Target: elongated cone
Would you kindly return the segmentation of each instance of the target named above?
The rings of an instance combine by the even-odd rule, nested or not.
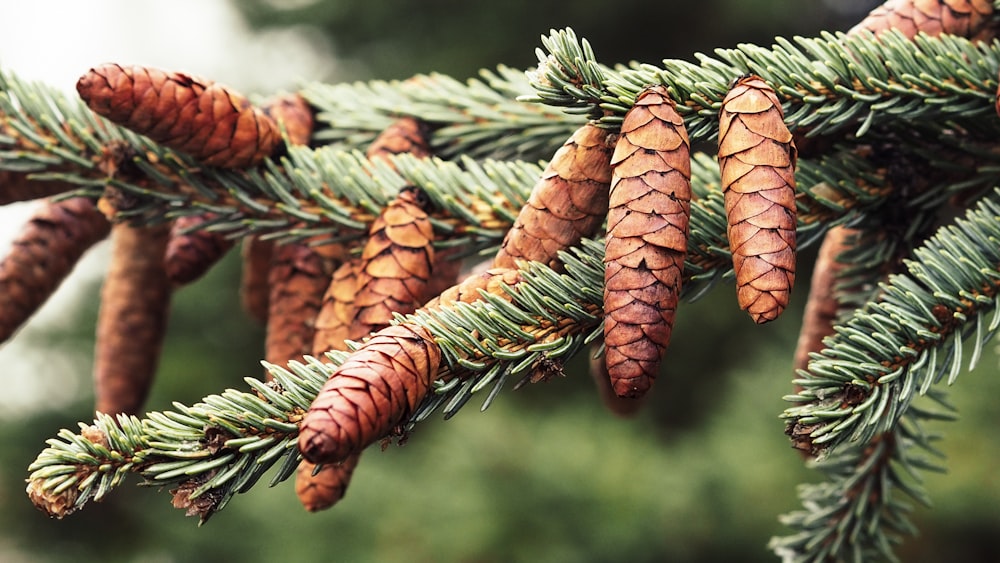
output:
[[[603,223],[608,209],[608,191],[611,180],[611,158],[614,138],[608,132],[588,123],[577,130],[567,142],[555,153],[506,236],[494,260],[494,267],[509,268],[516,267],[516,260],[537,261],[553,267],[558,263],[557,252],[575,245],[584,237],[593,236]]]
[[[651,386],[670,338],[680,291],[689,230],[690,204],[690,144],[683,121],[664,87],[654,86],[640,93],[633,108],[626,114],[611,162],[613,167],[605,255],[604,333],[606,366],[614,391],[620,397],[640,398]]]
[[[728,224],[727,232],[736,276],[738,303],[759,324],[776,319],[787,305],[795,275],[796,226],[795,187],[794,171],[797,153],[791,135],[784,123],[781,105],[773,90],[761,78],[751,75],[739,79],[724,99],[720,115],[719,158]]]
[[[45,202],[30,218],[14,241],[10,251],[0,264],[0,342],[6,341],[42,306],[72,270],[85,251],[108,235],[111,226],[91,200],[86,198],[72,198],[56,202]]]
[[[393,313],[410,314],[426,299],[434,261],[433,229],[416,189],[407,189],[385,207],[382,213],[371,226],[368,240],[363,250],[357,277],[357,292],[354,298],[356,313],[349,332],[350,339],[360,339],[377,327],[383,326],[393,319]]]
[[[269,291],[268,280],[274,243],[267,240],[263,240],[256,236],[252,236],[244,239],[241,252],[242,256],[242,268],[240,286],[240,297],[242,307],[250,317],[262,324],[266,323],[268,311],[268,305]]]
[[[814,265],[808,298],[794,356],[793,370],[806,369],[811,353],[818,352],[823,348],[822,339],[833,334],[838,308],[835,289],[839,273],[847,266],[836,258],[849,248],[850,239],[856,232],[852,229],[836,225],[827,232],[821,245]]]
[[[345,340],[361,338],[388,325],[395,311],[403,314],[411,312],[431,295],[433,282],[450,284],[448,278],[454,279],[458,273],[459,261],[442,263],[441,255],[436,257],[431,243],[433,232],[417,192],[409,189],[387,206],[372,227],[370,236],[362,255],[346,262],[335,272],[323,300],[323,304],[316,321],[313,355],[320,358],[325,351],[346,349]],[[360,451],[339,463],[323,465],[320,469],[307,460],[301,461],[296,474],[296,494],[303,506],[311,512],[330,508],[345,495],[355,468],[360,460]],[[366,155],[370,160],[382,160],[391,164],[390,156],[406,152],[418,157],[430,156],[427,125],[413,118],[405,117],[398,120],[380,134],[368,148]],[[417,227],[418,238],[424,239],[424,252],[404,245],[418,243],[404,227],[408,220]],[[436,272],[426,283],[408,272],[416,269]],[[356,302],[373,304],[359,307]]]
[[[994,8],[993,3],[988,0],[889,0],[876,8],[863,20],[847,33],[855,34],[863,30],[868,30],[878,35],[890,29],[896,29],[911,39],[921,32],[931,36],[949,34],[972,38],[981,33],[990,23]]]
[[[149,227],[134,227],[124,224],[116,224],[111,228],[112,257],[102,289],[96,336],[94,371],[96,403],[96,411],[110,414],[126,413],[131,414],[138,412],[145,400],[153,380],[166,328],[171,290],[164,266],[164,255],[169,233],[168,225]]]
[[[175,287],[185,285],[199,279],[232,248],[234,241],[219,233],[197,228],[214,218],[213,214],[207,213],[202,215],[184,216],[175,220],[172,226],[165,257],[165,266],[168,277]]]
[[[272,252],[272,258],[268,281],[269,286],[267,328],[265,347],[265,357],[268,362],[278,365],[286,365],[289,359],[298,358],[313,352],[314,323],[322,301],[322,297],[330,279],[332,264],[308,245],[297,243],[276,245]]]
[[[280,131],[276,123],[261,110],[253,106],[247,98],[213,82],[197,79],[182,73],[168,72],[146,67],[106,64],[89,70],[77,83],[77,92],[92,111],[170,148],[186,153],[207,165],[231,168],[242,168],[254,166],[273,153],[281,141]]]
[[[420,326],[401,324],[391,326],[379,331],[337,368],[311,405],[300,426],[298,444],[303,457],[314,463],[334,463],[343,461],[388,434],[411,415],[428,393],[441,360],[441,351],[429,333]]]

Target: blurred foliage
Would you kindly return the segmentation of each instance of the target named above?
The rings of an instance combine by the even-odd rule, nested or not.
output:
[[[84,394],[74,405],[57,411],[48,409],[0,426],[0,560],[9,562],[116,561],[576,561],[773,561],[766,539],[783,531],[775,516],[797,506],[794,485],[813,478],[782,433],[780,397],[790,391],[790,366],[808,275],[803,271],[793,305],[777,323],[757,328],[735,307],[730,284],[721,284],[700,302],[682,305],[664,371],[645,409],[633,420],[616,419],[601,407],[581,357],[567,368],[567,377],[503,395],[485,414],[468,407],[449,423],[435,419],[419,426],[405,447],[366,453],[344,501],[330,511],[310,515],[299,507],[289,482],[270,489],[261,486],[239,498],[202,528],[170,505],[169,494],[126,485],[108,499],[62,521],[51,521],[32,507],[23,493],[25,469],[54,430],[88,418],[91,396]],[[789,0],[674,2],[534,2],[479,3],[438,0],[386,2],[347,0],[283,3],[278,0],[234,0],[257,26],[317,26],[329,35],[337,56],[354,60],[358,75],[334,78],[402,78],[420,72],[439,71],[461,78],[497,64],[532,66],[539,35],[553,27],[570,26],[593,43],[603,62],[652,61],[742,42],[768,43],[774,35],[811,35],[821,29],[846,29],[876,2],[819,3]],[[998,358],[984,357],[976,374],[961,378],[953,398],[963,420],[943,427],[950,474],[927,476],[936,508],[918,510],[917,524],[924,534],[900,552],[905,561],[998,561],[1000,439],[989,430],[1000,417]],[[149,409],[168,408],[173,400],[189,403],[261,373],[263,332],[240,311],[237,298],[238,258],[234,252],[206,277],[175,295],[168,339]],[[50,350],[91,348],[98,288],[91,287],[77,324],[36,343]],[[90,365],[65,375],[86,390]]]
[[[233,0],[254,27],[265,28],[299,26],[317,27],[332,42],[335,56],[356,62],[363,70],[361,76],[338,76],[340,80],[354,78],[402,79],[418,73],[439,72],[462,78],[474,76],[478,69],[502,64],[523,69],[538,63],[533,53],[540,36],[552,28],[572,27],[579,36],[588,38],[603,63],[614,64],[635,60],[655,63],[665,57],[684,56],[742,42],[769,43],[775,35],[812,35],[821,30],[845,30],[856,22],[878,1],[719,0],[648,2],[641,0],[576,0],[570,4],[548,0],[510,0],[503,2],[466,2],[459,0],[399,0],[385,3],[360,0],[306,0],[290,2],[279,0]]]

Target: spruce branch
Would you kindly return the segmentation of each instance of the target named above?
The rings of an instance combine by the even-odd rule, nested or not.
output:
[[[30,466],[28,491],[37,504],[59,518],[79,509],[89,500],[99,500],[131,473],[137,473],[150,485],[174,487],[175,504],[206,520],[236,494],[250,489],[272,465],[282,463],[271,484],[279,482],[293,474],[300,457],[295,445],[299,421],[325,381],[350,356],[343,352],[330,352],[325,363],[307,356],[303,362],[290,362],[288,369],[269,365],[273,383],[244,379],[254,392],[229,390],[189,407],[175,402],[175,411],[147,413],[146,418],[98,416],[92,425],[81,424],[82,434],[62,431]],[[558,365],[584,342],[587,330],[599,325],[600,282],[603,278],[600,242],[584,243],[592,252],[564,256],[567,273],[560,274],[539,263],[526,263],[518,284],[504,289],[510,296],[506,298],[495,295],[479,302],[424,310],[398,321],[426,328],[440,344],[450,366],[437,373],[436,391],[405,425],[409,427],[443,405],[448,415],[489,383],[494,384],[493,398],[506,379],[541,369],[544,375],[553,375]]]
[[[307,357],[305,363],[291,362],[288,370],[271,366],[275,389],[250,378],[246,380],[258,394],[232,391],[208,398],[191,408],[175,403],[179,413],[152,414],[132,425],[128,444],[142,444],[133,451],[118,451],[120,459],[96,455],[93,447],[64,430],[61,442],[52,442],[33,464],[30,489],[50,506],[77,508],[91,498],[99,498],[128,471],[141,474],[149,484],[178,487],[182,505],[205,519],[226,504],[234,494],[248,490],[273,463],[283,462],[272,483],[288,478],[299,460],[293,445],[298,421],[322,384],[348,355],[331,351],[325,363]],[[477,394],[489,388],[482,407],[487,407],[507,382],[513,379],[536,381],[560,373],[562,363],[599,335],[603,272],[603,241],[586,241],[561,256],[565,272],[559,273],[539,263],[522,263],[518,282],[499,293],[487,293],[473,303],[457,303],[450,307],[426,308],[398,321],[410,322],[427,330],[441,346],[444,365],[435,378],[434,391],[408,420],[407,428],[441,408],[448,418]],[[127,431],[108,428],[111,418],[99,418],[96,424],[108,435]],[[228,432],[221,448],[211,434],[219,429]],[[711,175],[706,169],[699,174],[702,178]]]
[[[538,160],[548,157],[586,120],[553,107],[517,101],[517,97],[531,93],[531,89],[524,72],[501,65],[494,71],[486,69],[480,71],[480,77],[463,82],[442,74],[417,75],[403,81],[374,81],[345,84],[309,83],[300,92],[317,110],[318,127],[314,137],[317,142],[348,148],[363,148],[398,116],[417,117],[433,127],[432,144],[434,154],[450,159],[462,155],[471,158]]]
[[[81,433],[62,430],[30,466],[28,491],[35,505],[60,518],[81,508],[90,500],[99,501],[131,473],[138,473],[147,485],[162,487],[175,486],[175,506],[188,509],[188,514],[198,514],[203,522],[227,503],[236,494],[252,487],[269,468],[282,461],[275,483],[293,474],[299,458],[294,441],[298,428],[296,423],[325,380],[327,372],[296,365],[296,374],[272,366],[274,383],[264,383],[251,378],[245,379],[254,392],[229,391],[210,396],[190,407],[175,402],[175,411],[150,412],[143,418],[121,415],[116,418],[100,413],[91,425],[80,423]]]
[[[923,471],[944,472],[939,461],[945,456],[934,446],[941,436],[924,431],[923,423],[934,420],[953,420],[956,416],[940,390],[931,390],[927,395],[939,408],[910,407],[893,430],[873,436],[869,442],[851,444],[823,459],[809,462],[827,478],[823,483],[804,485],[798,490],[805,509],[781,516],[781,522],[796,532],[790,535],[772,538],[768,546],[785,562],[795,562],[896,560],[893,550],[905,537],[915,535],[916,529],[908,518],[912,508],[907,498],[925,506],[931,505],[920,476]]]
[[[851,35],[823,33],[819,38],[776,38],[772,48],[743,43],[734,49],[715,49],[715,56],[696,54],[697,63],[676,59],[663,60],[662,66],[635,63],[626,69],[607,70],[594,59],[592,50],[569,30],[555,30],[543,41],[549,53],[540,52],[539,74],[533,82],[537,95],[523,98],[558,106],[570,106],[581,112],[604,115],[600,121],[610,127],[617,126],[642,89],[653,84],[663,84],[678,103],[693,143],[714,139],[717,134],[717,116],[730,82],[736,77],[754,73],[773,85],[782,99],[787,123],[794,130],[805,130],[809,136],[844,132],[849,128],[859,137],[873,127],[896,120],[972,123],[991,112],[997,85],[997,68],[1000,64],[1000,50],[996,44],[987,44],[953,36],[931,37],[921,35],[912,41],[894,30],[876,38],[868,32]],[[593,68],[602,68],[603,80],[596,85]],[[576,88],[577,83],[589,84],[586,89]],[[565,61],[582,60],[570,67]]]
[[[24,139],[15,157],[0,159],[0,168],[21,166],[24,159],[49,159],[36,169],[64,164],[55,155],[79,150],[89,165],[55,175],[77,186],[97,187],[106,182],[127,196],[128,207],[120,211],[134,221],[151,221],[210,212],[215,216],[200,227],[235,238],[257,233],[286,241],[318,236],[320,243],[361,238],[369,223],[402,186],[410,184],[420,187],[436,202],[435,226],[453,246],[471,243],[473,249],[487,248],[499,242],[529,193],[540,169],[536,164],[519,161],[475,160],[464,155],[456,160],[416,159],[402,155],[392,157],[392,165],[368,162],[361,154],[332,145],[316,148],[290,147],[280,162],[270,161],[261,169],[238,171],[196,167],[188,158],[97,117],[78,104],[69,103],[59,94],[23,82],[8,73],[0,100],[7,100],[8,121],[28,131],[31,123],[63,123],[69,137],[62,140],[45,128],[46,144],[34,144]],[[874,206],[886,193],[879,169],[845,148],[812,162],[803,161],[799,170],[801,224],[817,226],[839,217],[852,208]],[[693,223],[695,256],[688,262],[694,274],[704,273],[729,260],[724,241],[724,222]],[[96,164],[104,157],[97,154],[111,141],[122,141],[130,148],[118,150],[129,165],[130,174],[142,181],[106,177]],[[714,163],[706,155],[694,172],[695,193],[711,194],[719,188]],[[712,194],[694,205],[704,208],[706,217],[724,217]],[[19,107],[13,102],[24,99],[41,101]],[[560,143],[559,129],[545,134]],[[104,192],[90,191],[92,198]]]
[[[785,399],[797,404],[783,413],[797,446],[814,454],[832,450],[847,442],[868,442],[876,435],[892,431],[914,397],[927,393],[941,379],[951,385],[961,372],[965,338],[973,339],[970,367],[978,361],[983,346],[1000,326],[995,300],[1000,284],[997,266],[1000,262],[1000,192],[994,192],[952,225],[945,226],[912,253],[913,258],[905,262],[907,273],[890,276],[887,283],[880,285],[880,296],[855,312],[852,318],[836,329],[836,334],[824,341],[826,348],[813,358],[795,381],[803,390]]]
[[[910,253],[949,198],[972,198],[1000,181],[995,151],[996,119],[982,119],[994,110],[998,47],[951,37],[906,39],[897,34],[778,39],[772,48],[745,45],[684,61],[611,69],[598,63],[589,44],[566,29],[544,37],[539,68],[529,79],[506,67],[465,83],[434,74],[404,81],[304,87],[325,125],[313,139],[330,145],[317,148],[288,148],[284,156],[247,172],[197,167],[190,159],[95,117],[50,92],[24,85],[11,75],[0,76],[0,172],[70,182],[95,198],[106,184],[127,197],[121,214],[140,224],[212,211],[217,217],[203,226],[236,237],[258,235],[285,240],[320,237],[319,243],[357,242],[375,217],[404,184],[420,187],[438,207],[431,220],[442,244],[483,250],[497,243],[510,226],[541,170],[539,165],[509,158],[546,158],[587,117],[614,131],[642,88],[661,83],[675,97],[694,142],[714,141],[719,107],[732,78],[753,71],[777,90],[790,128],[825,141],[818,153],[802,160],[796,173],[800,250],[835,225],[861,226],[872,234],[891,212],[907,218],[906,228],[853,251],[857,284],[869,284],[886,257],[911,256],[905,270],[863,297],[865,301],[794,381],[802,390],[789,397],[789,431],[802,448],[827,455],[816,463],[831,481],[802,490],[806,509],[785,519],[798,533],[771,541],[773,549],[792,560],[888,556],[898,535],[912,530],[896,490],[923,502],[917,469],[937,469],[924,455],[937,455],[920,424],[951,413],[925,410],[911,401],[924,394],[949,409],[935,382],[954,382],[961,370],[965,338],[973,339],[972,365],[1000,324],[996,308],[1000,238],[1000,191]],[[247,379],[251,392],[231,390],[143,418],[100,416],[78,434],[63,430],[30,467],[29,495],[53,514],[62,516],[104,496],[130,473],[138,473],[146,484],[173,487],[175,505],[205,520],[278,464],[272,485],[292,475],[301,457],[295,445],[301,419],[323,384],[353,352],[330,352],[322,360],[308,356],[283,368],[270,366],[273,384]],[[561,373],[562,363],[600,336],[604,241],[586,240],[562,254],[559,272],[539,263],[520,262],[515,276],[499,273],[458,303],[430,305],[395,321],[431,335],[444,357],[428,395],[396,432],[404,433],[439,409],[447,419],[479,394],[485,409],[509,382],[535,382]],[[718,169],[714,157],[700,152],[693,157],[691,230],[684,297],[689,302],[732,274]],[[435,147],[445,159],[417,159],[403,155],[373,164],[355,150],[398,116],[414,116],[433,125]],[[926,166],[902,175],[898,162]],[[108,174],[109,157],[122,174]]]

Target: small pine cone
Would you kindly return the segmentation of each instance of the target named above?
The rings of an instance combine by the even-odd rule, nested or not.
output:
[[[314,323],[322,303],[322,297],[330,278],[331,263],[310,247],[304,244],[290,243],[275,246],[272,252],[271,266],[268,277],[269,289],[265,357],[268,362],[277,365],[286,365],[289,360],[313,353]]]
[[[9,253],[0,264],[0,342],[6,341],[42,306],[72,270],[85,251],[108,235],[111,226],[91,200],[86,198],[72,198],[63,201],[47,202],[34,213],[15,240]]]
[[[277,148],[281,141],[280,131],[275,122],[243,96],[213,82],[200,80],[181,73],[169,73],[150,68],[107,64],[92,69],[77,82],[77,93],[94,112],[168,147],[188,154],[206,165],[231,168],[243,168],[257,165]]]
[[[366,156],[371,160],[382,160],[388,162],[390,156],[404,153],[408,153],[419,158],[430,157],[431,149],[429,142],[429,125],[413,117],[403,117],[398,119],[379,134],[366,151]]]
[[[441,350],[427,331],[419,326],[401,324],[387,327],[374,335],[337,368],[311,405],[300,426],[298,445],[304,458],[313,463],[334,463],[343,461],[391,432],[395,427],[409,418],[427,395],[441,360]]]
[[[823,339],[833,334],[833,329],[839,308],[835,290],[839,274],[848,265],[838,261],[837,257],[849,248],[849,239],[855,236],[855,230],[836,225],[827,232],[821,245],[814,265],[808,298],[794,356],[793,372],[807,367],[811,354],[823,349]]]
[[[0,205],[5,205],[16,202],[45,198],[72,190],[75,186],[59,180],[41,180],[31,179],[29,174],[15,172],[7,170],[0,170]]]
[[[988,0],[889,0],[876,8],[864,19],[847,33],[856,34],[866,29],[877,35],[891,29],[895,29],[911,39],[921,32],[931,36],[950,34],[972,39],[989,26],[994,10],[993,3]]]
[[[283,128],[289,144],[305,146],[309,145],[314,127],[314,117],[312,109],[304,98],[297,94],[287,94],[276,98],[268,102],[264,108],[264,112],[278,124],[279,128]]]
[[[344,462],[324,464],[316,473],[316,464],[303,460],[297,468],[295,486],[296,495],[306,510],[310,512],[317,512],[331,507],[344,497],[352,475],[360,459],[360,453],[349,456]]]
[[[94,368],[96,411],[111,414],[125,413],[136,414],[142,406],[153,381],[166,329],[171,290],[164,266],[164,256],[170,228],[166,225],[150,227],[133,227],[126,224],[115,224],[111,230],[112,256],[108,272],[102,288],[97,328]]]
[[[385,207],[381,214],[371,226],[368,240],[363,250],[357,273],[357,291],[354,297],[355,315],[349,331],[349,339],[359,339],[392,321],[394,313],[405,314],[411,313],[428,298],[427,291],[434,263],[433,228],[426,211],[421,192],[415,189],[406,189]]]
[[[537,261],[553,267],[558,263],[557,252],[573,246],[583,238],[594,235],[603,223],[608,210],[608,192],[611,179],[611,161],[613,137],[605,130],[589,124],[578,129],[566,143],[555,153],[506,236],[494,260],[494,267],[515,268],[516,260]]]
[[[655,86],[642,91],[624,120],[611,163],[613,168],[605,254],[604,334],[606,365],[614,391],[620,397],[639,398],[651,387],[670,338],[680,292],[689,231],[690,205],[690,142],[682,119],[664,87]]]
[[[197,228],[214,218],[213,214],[207,213],[203,215],[186,216],[176,219],[172,226],[165,257],[165,265],[168,277],[175,287],[185,285],[199,279],[232,248],[234,241],[221,234]]]
[[[759,324],[776,319],[787,305],[795,275],[796,221],[795,186],[794,172],[796,153],[791,134],[784,123],[781,105],[773,90],[761,78],[751,75],[739,79],[724,99],[720,115],[719,158],[728,224],[727,232],[736,276],[738,303]]]

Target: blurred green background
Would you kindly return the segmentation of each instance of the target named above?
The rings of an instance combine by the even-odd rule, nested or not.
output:
[[[813,253],[800,257],[803,270],[792,307],[775,323],[757,328],[736,308],[731,285],[720,285],[701,301],[681,307],[664,371],[643,411],[635,419],[617,419],[602,408],[582,360],[569,365],[566,377],[503,394],[485,414],[472,404],[447,423],[437,418],[418,427],[406,446],[366,453],[345,499],[331,511],[310,515],[300,508],[288,481],[270,489],[264,485],[238,498],[203,527],[172,507],[167,492],[125,485],[106,500],[58,522],[33,509],[23,492],[26,467],[57,430],[90,419],[89,371],[99,281],[78,281],[80,298],[57,313],[61,321],[19,334],[31,374],[61,401],[38,402],[0,414],[0,562],[152,561],[471,561],[773,561],[765,543],[772,535],[785,533],[776,516],[797,507],[795,484],[814,479],[783,434],[781,395],[790,392],[790,366]],[[352,0],[233,0],[251,30],[306,39],[318,55],[330,59],[318,79],[334,81],[402,77],[433,70],[465,79],[482,67],[534,65],[539,36],[552,27],[572,27],[591,42],[602,62],[657,61],[744,42],[768,43],[771,38],[847,29],[876,3],[871,1],[713,0],[650,3],[636,0],[555,2],[515,0],[488,4],[445,0],[380,2]],[[1000,561],[999,439],[990,429],[1000,420],[998,358],[990,353],[976,372],[961,376],[953,397],[963,420],[942,426],[950,474],[925,476],[936,508],[915,511],[921,534],[900,551],[905,561]],[[167,409],[173,400],[190,403],[260,373],[263,333],[238,309],[238,257],[233,253],[201,281],[176,293],[164,357],[148,408]],[[285,88],[259,73],[244,82],[263,90]],[[184,33],[137,22],[151,33]]]

